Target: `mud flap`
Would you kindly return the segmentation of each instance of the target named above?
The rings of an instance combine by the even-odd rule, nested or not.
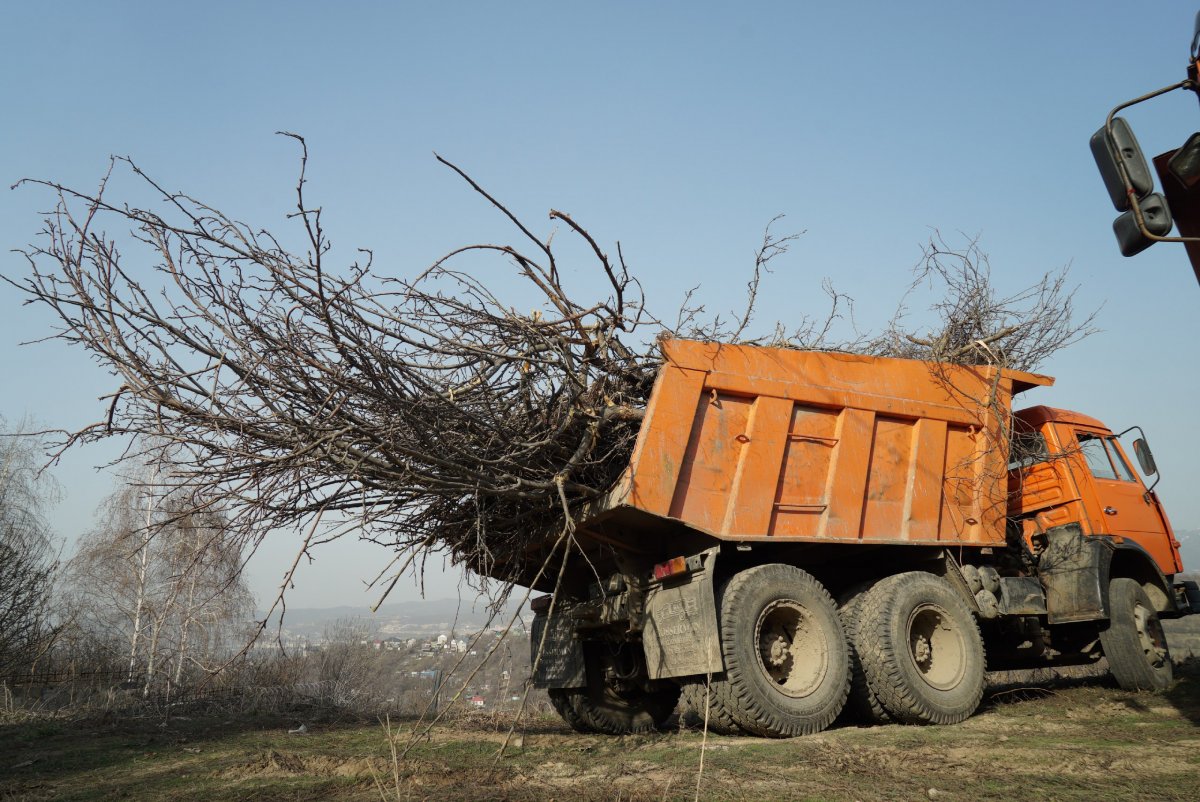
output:
[[[587,686],[582,642],[575,637],[577,622],[571,617],[558,615],[551,617],[539,615],[534,617],[531,631],[531,662],[534,667],[533,682],[536,688],[579,688]],[[542,652],[539,660],[539,647]]]
[[[1077,524],[1069,524],[1047,530],[1047,546],[1039,559],[1039,575],[1046,594],[1046,607],[1049,624],[1106,619],[1109,615],[1107,592],[1112,554],[1111,544],[1101,538],[1085,537]]]
[[[647,594],[645,623],[643,631],[643,644],[649,678],[653,680],[691,675],[723,672],[724,668],[721,656],[714,587],[715,560],[719,549],[715,548],[703,553],[703,570],[693,573],[682,583],[652,588]]]

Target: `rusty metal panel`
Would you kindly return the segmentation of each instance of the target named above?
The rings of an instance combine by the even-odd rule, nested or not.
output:
[[[863,540],[892,539],[903,533],[905,522],[905,512],[912,458],[915,421],[876,416],[872,435],[862,522],[859,534]]]
[[[626,498],[634,506],[655,514],[668,515],[686,452],[694,414],[703,385],[704,374],[667,364],[661,370],[657,385],[649,403],[631,460]]]
[[[727,534],[766,534],[770,529],[785,449],[788,443],[793,404],[791,400],[762,396],[754,403],[747,429],[747,441],[740,456],[721,532]]]
[[[865,388],[851,389],[833,388],[819,385],[727,373],[713,373],[708,375],[710,384],[734,392],[747,395],[765,394],[778,397],[790,397],[812,404],[839,407],[850,406],[884,415],[919,417],[931,416],[961,423],[971,423],[977,420],[975,413],[968,407],[869,392]],[[880,386],[889,386],[885,379]]]
[[[941,471],[936,467],[944,465],[947,431],[947,422],[927,418],[916,421],[913,433],[913,445],[908,468],[908,481],[901,533],[905,540],[932,541],[937,539],[940,525],[942,480]]]
[[[791,422],[782,460],[781,474],[776,491],[769,530],[772,535],[816,537],[819,533],[828,507],[828,483],[829,469],[835,448],[839,441],[837,435],[841,413],[832,409],[796,404],[793,409]]]
[[[747,434],[754,402],[751,398],[714,391],[710,394],[703,394],[699,399],[692,422],[691,430],[669,514],[712,532],[723,532],[726,514],[738,469],[749,442]]]
[[[838,442],[834,450],[827,479],[826,495],[828,502],[820,535],[824,537],[854,540],[858,538],[862,524],[865,491],[868,475],[875,416],[873,412],[856,409],[844,409],[840,415],[836,434]]]
[[[975,427],[948,426],[943,473],[943,505],[938,537],[945,542],[1004,543],[1003,515],[1007,492],[1006,453],[992,447]]]

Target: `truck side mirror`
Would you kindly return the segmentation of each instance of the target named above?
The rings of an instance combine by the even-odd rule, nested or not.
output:
[[[1116,117],[1090,137],[1090,147],[1114,207],[1123,213],[1112,224],[1122,255],[1128,257],[1143,251],[1156,241],[1153,237],[1164,237],[1170,234],[1173,224],[1166,200],[1162,195],[1154,192],[1154,180],[1149,165],[1131,128],[1124,118]],[[1140,211],[1142,226],[1137,216]]]
[[[1140,200],[1154,190],[1154,180],[1147,161],[1130,126],[1124,118],[1118,117],[1112,120],[1111,135],[1107,126],[1100,128],[1090,139],[1091,150],[1115,209],[1122,212],[1130,209],[1130,201],[1121,172],[1122,165],[1135,193]]]
[[[1145,439],[1139,438],[1133,441],[1133,449],[1142,471],[1145,475],[1149,476],[1157,474],[1157,467],[1151,451]]]
[[[1138,224],[1134,210],[1130,209],[1115,219],[1113,229],[1118,241],[1120,252],[1127,257],[1135,255],[1154,244],[1155,240],[1147,237]],[[1155,236],[1164,237],[1170,234],[1173,224],[1165,197],[1158,193],[1151,193],[1138,202],[1146,230]]]

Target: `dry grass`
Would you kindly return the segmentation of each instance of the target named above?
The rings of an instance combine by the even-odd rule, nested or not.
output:
[[[288,734],[298,722],[271,717],[233,719],[189,718],[125,721],[27,720],[0,722],[0,800],[375,800],[386,790],[391,798],[453,800],[689,800],[694,798],[702,735],[688,731],[618,738],[572,734],[555,719],[530,720],[517,746],[496,759],[508,722],[493,718],[467,719],[436,730],[400,763],[396,783],[380,725],[308,722],[308,734]],[[886,799],[1197,799],[1200,789],[1200,661],[1182,665],[1179,685],[1164,695],[1128,693],[1098,679],[997,693],[965,724],[949,727],[843,727],[814,736],[781,741],[708,736],[700,798],[717,800]]]

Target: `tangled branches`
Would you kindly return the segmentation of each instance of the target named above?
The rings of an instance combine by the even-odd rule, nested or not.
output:
[[[984,364],[1025,371],[1037,369],[1054,353],[1094,333],[1095,311],[1079,319],[1074,308],[1074,289],[1068,286],[1066,269],[1044,274],[1037,283],[1009,295],[1000,295],[992,279],[989,257],[974,239],[961,248],[950,247],[938,233],[926,244],[908,295],[912,296],[925,285],[933,289],[934,299],[930,307],[938,322],[931,332],[919,335],[905,326],[907,311],[903,303],[884,334],[865,344],[862,351],[879,355],[958,364]]]
[[[278,240],[186,195],[166,191],[127,158],[114,161],[148,184],[169,211],[164,214],[112,204],[104,197],[108,179],[94,195],[41,181],[57,193],[59,204],[47,221],[41,245],[25,254],[32,270],[20,287],[57,314],[65,329],[60,337],[83,347],[118,374],[122,384],[109,399],[105,419],[66,437],[62,448],[116,434],[136,435],[169,451],[195,498],[231,501],[235,527],[251,543],[272,528],[323,524],[308,545],[350,528],[399,550],[443,550],[481,570],[520,557],[525,546],[562,527],[564,510],[610,485],[630,447],[653,376],[653,361],[626,348],[620,340],[642,324],[638,286],[620,261],[614,265],[588,233],[560,211],[550,215],[585,241],[608,280],[612,295],[600,303],[580,305],[564,291],[554,250],[448,161],[534,244],[529,254],[506,245],[475,245],[452,252],[413,281],[382,276],[367,259],[335,272],[325,263],[330,250],[318,210],[305,200],[305,149],[293,215],[304,230],[305,254],[290,253]],[[516,313],[474,277],[453,268],[455,258],[471,250],[504,255],[543,302],[530,314]],[[103,226],[114,218],[132,225],[135,240],[154,254],[157,279],[130,269]]]

